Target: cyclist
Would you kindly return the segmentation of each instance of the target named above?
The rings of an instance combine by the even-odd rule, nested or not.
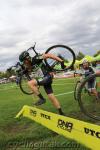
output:
[[[79,79],[82,80],[87,77],[95,73],[94,69],[90,66],[90,64],[87,59],[84,59],[82,63],[82,67],[81,65],[82,69],[81,70],[83,75],[81,75],[83,76]],[[93,93],[96,97],[97,101],[99,99],[97,90],[96,89],[96,78],[92,78],[94,79],[89,80],[86,86],[86,87],[90,93]]]
[[[39,97],[39,100],[34,104],[37,106],[45,103],[46,101],[47,100],[43,97],[38,88],[38,86],[43,86],[48,97],[53,104],[55,106],[58,111],[60,115],[64,115],[64,114],[61,108],[60,104],[58,100],[55,96],[53,92],[52,85],[53,78],[53,74],[52,70],[48,67],[47,66],[44,62],[45,59],[50,58],[55,60],[61,63],[61,66],[63,70],[66,66],[64,65],[64,61],[60,58],[52,54],[43,54],[35,55],[34,57],[30,57],[29,53],[26,51],[25,51],[21,53],[19,57],[20,62],[22,62],[25,67],[30,71],[32,71],[37,64],[40,68],[43,76],[43,79],[42,80],[36,79],[30,79],[28,82],[28,86],[31,88],[35,95]]]

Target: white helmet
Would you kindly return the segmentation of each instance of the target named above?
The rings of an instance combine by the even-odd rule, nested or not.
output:
[[[87,59],[83,59],[82,64],[86,63],[90,63],[89,62]]]

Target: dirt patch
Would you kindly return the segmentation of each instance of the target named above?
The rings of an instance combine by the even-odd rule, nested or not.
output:
[[[88,117],[81,112],[79,111],[75,112],[70,112],[68,116],[69,117],[71,117],[78,120],[88,122],[94,124],[100,125],[100,121],[98,121]]]
[[[30,125],[30,123],[22,123],[24,124],[16,123],[12,123],[14,124],[9,124],[5,127],[4,128],[3,130],[5,130],[3,131],[9,134],[14,133],[18,133],[23,132],[29,129]]]

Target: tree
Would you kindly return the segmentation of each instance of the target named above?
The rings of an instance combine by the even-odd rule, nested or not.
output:
[[[15,70],[11,69],[10,71],[6,70],[5,74],[7,78],[8,78],[13,75],[16,75]]]
[[[0,78],[4,77],[4,73],[2,72],[0,72]]]
[[[100,50],[99,49],[95,55],[94,53],[94,57],[98,56],[100,54]]]
[[[8,76],[6,72],[0,72],[0,78],[7,78]]]
[[[13,70],[10,71],[10,73],[7,69],[5,72],[0,72],[0,78],[8,78],[13,75],[15,75],[15,71]]]
[[[77,60],[82,60],[80,59],[84,58],[85,55],[81,52],[80,51],[76,57]]]

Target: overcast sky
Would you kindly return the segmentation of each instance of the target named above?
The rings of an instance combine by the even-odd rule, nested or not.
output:
[[[93,55],[96,51],[100,49],[100,0],[4,0],[0,0],[0,70],[4,70],[8,67],[13,64],[18,60],[18,56],[21,52],[25,50],[34,44],[34,42],[38,42],[36,47],[40,52],[44,51],[49,47],[55,44],[65,44],[69,46],[74,50],[76,54],[80,51],[81,51],[85,54]]]

